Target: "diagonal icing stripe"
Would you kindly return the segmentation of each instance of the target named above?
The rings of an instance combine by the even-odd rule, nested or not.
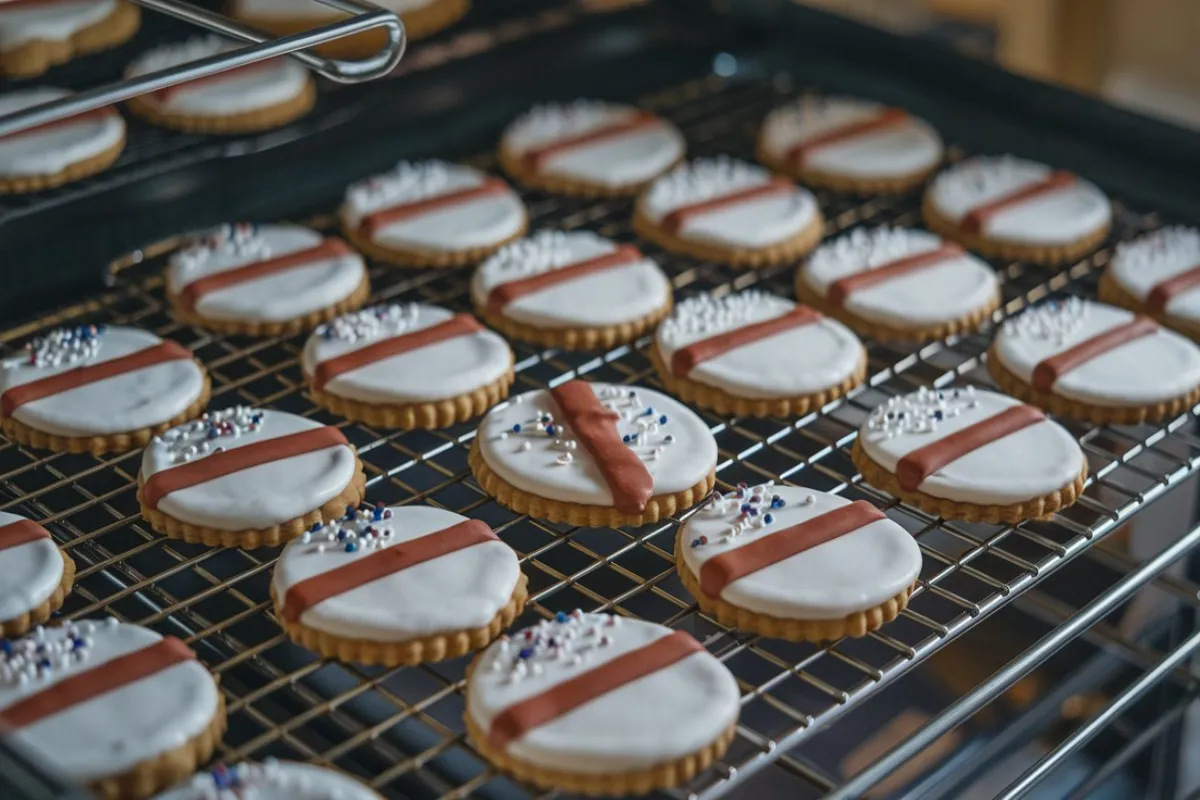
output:
[[[556,140],[524,152],[520,157],[526,170],[537,171],[543,168],[549,159],[564,152],[599,143],[635,132],[660,125],[660,121],[656,116],[643,112],[639,112],[626,118],[571,137]]]
[[[5,525],[0,525],[0,551],[41,539],[50,539],[50,533],[40,525],[30,520],[21,519]]]
[[[613,252],[570,264],[496,286],[487,295],[487,308],[490,313],[498,313],[506,306],[519,298],[542,291],[564,282],[572,281],[585,276],[641,261],[644,257],[637,248],[627,245],[621,245]]]
[[[895,108],[885,108],[877,114],[862,120],[846,124],[808,138],[797,143],[790,148],[787,156],[789,161],[803,166],[805,161],[817,150],[827,146],[839,144],[853,139],[898,126],[907,122],[910,116],[902,110]]]
[[[1001,212],[1035,198],[1075,183],[1076,179],[1072,173],[1060,170],[1055,170],[1042,179],[974,208],[967,212],[960,223],[960,228],[967,233],[980,235],[989,219]]]
[[[693,343],[676,351],[671,357],[671,372],[677,377],[684,378],[701,363],[731,351],[788,330],[820,321],[823,317],[820,313],[806,306],[798,306],[786,314],[767,320],[727,331]]]
[[[360,232],[367,237],[373,237],[381,229],[391,224],[417,216],[430,213],[483,198],[502,195],[510,191],[508,185],[498,178],[488,177],[479,185],[464,188],[382,209],[363,217],[359,225]]]
[[[907,454],[899,462],[895,471],[900,487],[906,491],[916,491],[924,480],[935,472],[956,460],[990,443],[1044,420],[1045,416],[1041,410],[1028,405],[1017,405]]]
[[[1200,264],[1181,273],[1156,284],[1147,295],[1146,304],[1147,310],[1153,313],[1160,313],[1164,312],[1169,301],[1176,296],[1200,285]]]
[[[877,267],[859,272],[840,279],[830,284],[827,291],[826,298],[831,304],[842,308],[849,297],[853,293],[908,274],[925,269],[950,259],[964,255],[965,251],[957,245],[946,243],[933,250],[919,253],[885,263]]]
[[[1157,332],[1159,327],[1151,318],[1143,316],[1137,316],[1131,321],[1089,338],[1064,351],[1043,360],[1036,365],[1032,374],[1032,385],[1038,392],[1049,392],[1062,375],[1107,352],[1131,341]]]
[[[697,203],[677,208],[665,215],[658,225],[667,233],[677,235],[690,220],[698,216],[720,210],[726,207],[774,195],[797,192],[797,187],[790,182],[779,178],[773,178],[766,183]]]

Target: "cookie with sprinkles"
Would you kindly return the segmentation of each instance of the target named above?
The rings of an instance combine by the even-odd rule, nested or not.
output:
[[[668,391],[688,402],[726,414],[742,416],[788,416],[808,413],[844,395],[865,380],[867,354],[858,337],[841,323],[813,309],[761,291],[751,290],[715,298],[705,293],[681,302],[657,330],[649,355]]]
[[[924,511],[948,519],[1014,524],[1027,519],[1043,519],[1074,503],[1082,493],[1088,472],[1088,462],[1074,436],[1039,409],[1006,395],[969,386],[940,390],[921,389],[908,395],[893,397],[873,410],[861,427],[850,455],[865,481]]]
[[[278,545],[309,532],[314,524],[337,518],[360,505],[365,491],[365,476],[357,455],[340,430],[294,414],[239,406],[210,413],[156,436],[145,449],[139,473],[138,499],[143,517],[155,530],[190,543],[249,548]]]
[[[183,784],[156,796],[153,800],[381,800],[381,796],[359,781],[341,772],[300,762],[268,759],[260,763],[245,762],[229,766],[219,764],[194,776]]]
[[[723,755],[734,735],[740,707],[738,684],[726,666],[689,634],[646,621],[577,611],[557,615],[494,643],[473,661],[467,678],[465,722],[473,746],[494,766],[540,788],[589,795],[643,794],[683,784]]]
[[[1102,301],[1148,315],[1200,342],[1200,229],[1178,226],[1170,226],[1117,246],[1116,251],[1099,283],[1099,296]]]
[[[492,410],[481,423],[469,452],[469,463],[480,486],[504,507],[548,521],[591,526],[644,525],[675,514],[699,503],[715,484],[717,444],[706,422],[674,399],[649,389],[591,382],[575,379],[549,389],[525,393]]]
[[[922,565],[921,551],[912,535],[870,503],[798,487],[767,484],[754,486],[742,485],[726,494],[717,493],[679,529],[676,544],[676,566],[684,586],[697,600],[701,610],[729,626],[775,638],[818,641],[863,636],[894,619],[906,607]]]
[[[622,245],[586,231],[543,231],[509,245],[485,261],[474,273],[470,293],[476,313],[492,327],[512,338],[544,346],[568,349],[606,349],[633,341],[653,328],[670,311],[674,299],[670,281],[656,262],[631,245]]]
[[[50,67],[67,62],[78,56],[110,49],[128,41],[140,27],[140,9],[128,0],[10,0],[0,4],[0,75],[12,78],[27,78],[45,73]]]
[[[200,414],[210,398],[210,380],[203,367],[186,347],[137,328],[86,324],[52,330],[27,343],[24,355],[0,362],[0,427],[6,436],[25,445],[63,452],[121,452],[144,446],[155,434]]]
[[[498,636],[523,610],[527,597],[527,581],[520,569],[516,553],[499,539],[487,524],[446,510],[427,506],[386,507],[381,503],[350,509],[339,519],[316,525],[285,548],[275,567],[271,588],[276,617],[292,640],[328,658],[371,665],[412,665],[451,659],[482,648]]]
[[[824,220],[812,193],[758,166],[723,156],[698,159],[681,165],[654,181],[637,199],[633,222],[635,231],[644,238],[674,252],[740,267],[758,267],[783,263],[806,254],[818,244],[823,234]]]
[[[106,621],[79,621],[52,628],[40,628],[20,639],[0,640],[0,725],[12,743],[69,784],[85,787],[97,800],[139,800],[187,778],[212,755],[226,728],[225,702],[214,678],[182,641],[137,625],[119,623],[112,617]]]
[[[989,264],[934,234],[921,230],[882,227],[871,229],[858,228],[818,248],[796,273],[796,295],[805,303],[848,324],[861,335],[881,341],[926,341],[974,331],[986,323],[1002,301],[999,282]]]
[[[75,563],[68,554],[57,546],[48,531],[40,524],[11,513],[0,511],[0,638],[24,635],[32,626],[47,621],[61,606],[73,587],[76,570]]]

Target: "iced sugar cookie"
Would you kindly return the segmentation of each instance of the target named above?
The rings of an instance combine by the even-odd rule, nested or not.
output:
[[[520,614],[527,598],[526,579],[519,567],[517,555],[485,523],[442,509],[424,506],[385,507],[380,504],[346,512],[343,518],[320,525],[285,547],[274,570],[271,592],[280,624],[294,641],[328,658],[365,664],[408,665],[452,659],[486,646]]]
[[[1047,418],[1041,410],[1004,395],[969,386],[961,389],[927,390],[893,398],[875,409],[861,426],[851,457],[867,482],[927,512],[946,518],[999,523],[1045,518],[1074,503],[1082,492],[1089,466],[1076,440],[1066,429]]]
[[[928,123],[899,109],[871,101],[847,97],[805,97],[774,110],[765,119],[758,138],[758,160],[772,169],[812,186],[828,187],[835,190],[875,194],[901,192],[921,184],[942,161],[943,149],[941,137]]]
[[[1050,265],[1076,260],[1096,248],[1107,236],[1111,223],[1111,205],[1106,195],[1095,185],[1070,172],[1010,156],[972,158],[946,169],[934,179],[924,197],[923,215],[926,225],[933,231],[988,257],[1021,260]]]
[[[650,356],[668,391],[688,402],[726,414],[762,416],[787,416],[803,414],[836,399],[864,381],[867,361],[866,353],[859,339],[842,324],[806,306],[756,290],[714,298],[706,294],[684,300],[658,328]]]
[[[542,231],[533,236],[510,244],[484,262],[476,271],[470,287],[475,312],[492,327],[510,337],[545,346],[569,349],[606,349],[635,340],[648,331],[671,310],[673,299],[671,283],[658,265],[632,245],[622,245],[586,231]]]
[[[145,445],[154,434],[200,414],[210,398],[210,381],[203,367],[186,347],[139,329],[120,326],[82,325],[52,331],[27,343],[24,355],[0,362],[0,427],[6,436],[25,445],[58,451],[99,453],[131,450]]]
[[[317,403],[338,415],[374,426],[409,430],[443,428],[482,414],[506,397],[514,378],[514,356],[503,338],[484,327],[472,316],[425,304],[388,304],[345,315],[317,329],[307,341],[302,358],[302,371],[311,396]]]
[[[361,502],[366,480],[354,449],[339,430],[287,412],[238,407],[210,413],[198,420],[166,431],[146,447],[139,474],[138,500],[144,517],[155,530],[188,542],[248,548],[277,545],[303,534],[314,524],[338,517]]]
[[[0,511],[0,638],[23,635],[33,625],[43,623],[60,608],[73,587],[76,567],[69,555],[57,547],[50,534],[42,525],[14,514]]]
[[[733,737],[740,707],[738,685],[729,670],[689,634],[645,621],[579,612],[563,613],[493,644],[473,662],[467,682],[465,721],[472,744],[493,765],[539,787],[589,795],[643,794],[684,783],[723,754]]]
[[[536,106],[509,126],[500,142],[498,158],[504,169],[520,183],[546,191],[585,196],[631,195],[679,162],[686,152],[686,142],[676,127],[659,116],[633,107],[591,100],[578,100],[573,103]]]
[[[123,43],[133,36],[140,24],[140,12],[136,6],[125,0],[9,0],[0,4],[0,75],[19,78],[35,76],[45,72],[52,66],[66,62],[76,56],[109,49]]]
[[[184,779],[211,757],[226,727],[225,705],[215,679],[181,640],[112,619],[107,622],[71,622],[60,627],[40,629],[21,639],[5,642],[0,651],[0,725],[13,742],[61,780],[86,787],[98,800],[141,799]]]
[[[906,606],[921,570],[921,551],[912,535],[870,503],[798,487],[766,485],[740,487],[734,492],[715,496],[679,530],[676,543],[676,565],[684,586],[697,599],[701,610],[727,625],[766,636],[794,640],[832,640],[848,636],[861,637],[894,619]]]
[[[155,797],[155,800],[283,800],[381,800],[381,796],[360,782],[340,772],[299,762],[267,760],[259,764],[245,762],[231,766],[218,765],[207,771],[197,774],[181,785]]]
[[[467,166],[434,160],[418,162],[400,162],[394,170],[349,186],[340,211],[342,227],[348,239],[369,256],[394,265],[410,267],[453,267],[477,262],[505,244],[522,236],[527,228],[527,213],[521,200],[504,181]]]
[[[925,231],[895,228],[857,229],[819,247],[797,272],[796,293],[801,300],[850,325],[863,336],[882,341],[938,339],[975,330],[988,321],[1001,301],[999,282],[990,266],[957,245]]]
[[[115,109],[107,108],[0,137],[0,194],[39,191],[83,178],[107,169],[118,158],[124,147],[126,125]],[[42,87],[34,89],[15,91],[0,95],[0,116],[12,113],[69,96],[70,92],[58,88]]]
[[[316,96],[315,83],[306,68],[290,58],[282,57],[263,61],[141,95],[129,101],[129,107],[134,113],[159,126],[195,133],[224,134],[256,132],[278,127],[302,117],[312,108]],[[144,54],[127,67],[127,77],[135,77],[215,55],[238,48],[235,44],[219,37],[209,36],[160,46]]]
[[[1200,229],[1172,226],[1145,235],[1134,241],[1120,243],[1099,284],[1099,296],[1102,301],[1143,313],[1200,341]]]
[[[543,519],[590,526],[645,525],[697,504],[714,486],[718,447],[705,421],[676,401],[653,390],[573,380],[550,389],[528,392],[491,411],[479,426],[468,460],[481,487],[509,509]]]

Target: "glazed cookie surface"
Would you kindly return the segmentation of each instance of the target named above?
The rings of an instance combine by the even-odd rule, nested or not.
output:
[[[41,74],[54,65],[63,63],[78,55],[104,50],[117,46],[132,37],[140,24],[140,14],[136,6],[123,0],[13,0],[0,5],[0,75],[27,77]]]
[[[1172,226],[1145,235],[1134,241],[1120,243],[1100,282],[1100,297],[1103,301],[1141,311],[1196,338],[1200,337],[1200,230],[1181,226]]]
[[[0,512],[0,638],[22,634],[33,624],[43,622],[60,607],[74,580],[74,565],[68,556],[58,548],[48,531],[41,524],[7,512]]]
[[[36,127],[32,129],[0,137],[0,192],[34,191],[72,181],[103,170],[115,161],[124,147],[126,125],[114,108],[101,110]],[[0,97],[0,116],[70,96],[67,90],[48,87],[8,92]]]
[[[379,795],[355,779],[340,772],[299,762],[267,760],[261,763],[245,762],[227,767],[220,765],[208,771],[197,774],[180,786],[156,796],[155,800],[226,800],[226,797],[250,800],[379,800]]]

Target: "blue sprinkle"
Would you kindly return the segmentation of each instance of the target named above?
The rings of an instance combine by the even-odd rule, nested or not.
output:
[[[556,622],[561,623],[567,622],[569,618],[566,612],[560,611],[556,613],[555,618]]]
[[[7,655],[11,655],[13,651],[13,646],[11,642],[7,639],[0,639],[0,651]]]
[[[934,413],[934,418],[939,421],[943,420],[944,416],[943,412],[940,410],[936,410]]]
[[[318,522],[314,522],[310,530],[313,532],[319,531],[322,527],[324,523]]]
[[[39,662],[39,666],[43,669],[49,671],[52,667],[52,662],[48,659],[43,659]]]
[[[340,529],[337,534],[337,541],[345,541],[347,537],[347,533],[344,529]]]
[[[372,516],[373,521],[377,521],[381,520],[383,516],[384,508],[380,506],[378,506],[373,509]]]
[[[512,432],[515,433],[520,433],[522,428],[520,424],[514,424],[512,427]]]
[[[667,424],[668,420],[668,417],[664,414],[659,417],[659,423],[662,424]]]
[[[627,444],[631,442],[631,438],[629,435],[625,435],[622,437],[622,441]]]
[[[546,433],[551,436],[555,435],[556,427],[551,424],[546,426]]]
[[[694,548],[699,546],[700,545],[700,541],[698,538],[694,539],[690,542],[690,546]]]
[[[345,517],[348,520],[353,520],[356,515],[356,510],[354,506],[346,506]]]
[[[766,513],[763,518],[764,523],[769,525],[769,524],[773,523],[774,519],[773,515],[769,513]]]
[[[528,647],[520,650],[518,654],[518,658],[525,660],[531,658],[534,654],[534,648]]]
[[[85,645],[85,641],[80,637],[75,637],[71,640],[72,644],[72,649],[77,650],[82,649]]]
[[[354,552],[358,549],[358,545],[355,542],[351,541],[346,543],[345,548],[345,552]]]
[[[741,512],[744,513],[750,512],[752,510],[752,506],[747,503],[741,506],[740,509]]]

